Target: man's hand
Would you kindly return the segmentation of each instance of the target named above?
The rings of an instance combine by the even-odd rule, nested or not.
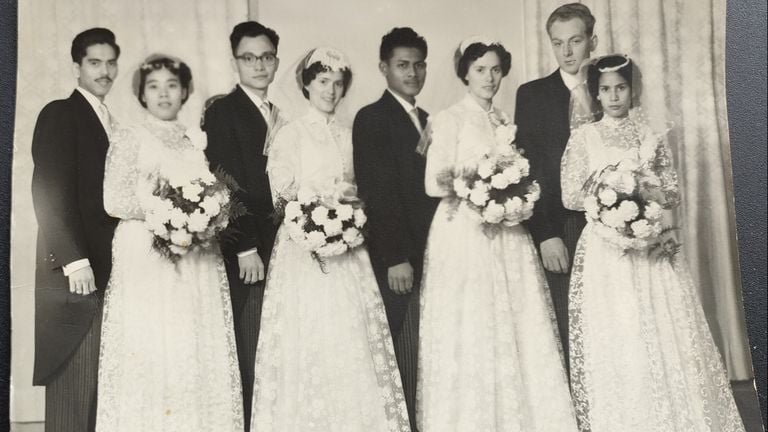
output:
[[[390,289],[398,294],[406,294],[411,292],[413,283],[413,269],[409,262],[405,262],[388,268],[388,280]]]
[[[264,279],[265,277],[265,269],[261,259],[258,253],[251,253],[244,256],[238,257],[239,273],[239,277],[246,284],[253,284]]]
[[[88,295],[96,291],[95,280],[92,268],[90,266],[86,266],[71,273],[68,277],[70,293],[84,295]]]
[[[546,270],[556,273],[567,273],[569,269],[569,258],[568,251],[562,240],[558,237],[554,237],[544,241],[540,245],[540,250],[543,263]]]

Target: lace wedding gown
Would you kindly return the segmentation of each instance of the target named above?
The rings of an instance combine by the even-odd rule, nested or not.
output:
[[[572,388],[580,430],[584,432],[677,432],[744,431],[719,354],[714,344],[695,288],[684,264],[684,257],[678,256],[674,264],[649,257],[645,251],[631,251],[625,254],[598,236],[589,222],[579,241],[573,267],[569,297],[571,364]],[[666,145],[641,122],[629,117],[619,120],[607,116],[597,122],[584,125],[574,131],[567,146],[562,163],[562,188],[565,207],[582,211],[585,194],[581,189],[590,174],[625,159],[640,161],[658,152],[667,160],[669,168],[661,178],[669,187],[676,188],[677,184]]]
[[[359,247],[344,254],[325,259],[325,274],[309,253],[289,238],[287,230],[283,224],[279,230],[268,273],[261,320],[261,330],[256,357],[253,408],[251,430],[262,432],[345,432],[398,432],[410,430],[402,387],[384,307],[365,247]],[[292,199],[300,188],[320,192],[332,192],[339,182],[353,180],[351,131],[327,119],[311,108],[308,114],[282,127],[275,138],[269,153],[268,171],[273,194]]]
[[[450,198],[444,198],[438,208],[430,228],[421,298],[421,316],[417,402],[417,421],[421,432],[479,431],[488,432],[567,432],[577,430],[549,294],[537,253],[528,232],[521,225],[505,228],[492,239],[485,235],[474,212],[462,203],[455,212]],[[437,182],[442,173],[449,168],[474,165],[482,155],[493,151],[497,145],[489,115],[508,117],[499,111],[485,112],[468,94],[463,100],[435,116],[432,125],[431,144],[427,152],[426,186],[428,195],[440,197],[449,195]]]
[[[190,253],[174,264],[152,249],[152,237],[143,220],[142,201],[152,193],[155,178],[183,170],[208,170],[204,154],[205,138],[200,131],[187,131],[177,122],[164,122],[149,116],[143,125],[117,131],[110,146],[106,166],[104,196],[106,210],[110,215],[121,218],[113,239],[113,268],[105,298],[99,370],[97,430],[103,432],[172,431],[218,432],[243,430],[242,397],[233,330],[229,289],[223,262],[218,253]]]

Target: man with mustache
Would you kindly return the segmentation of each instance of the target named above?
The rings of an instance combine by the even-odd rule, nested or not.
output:
[[[72,42],[71,53],[73,69],[78,85],[68,99],[54,101],[45,106],[38,117],[33,136],[32,153],[34,163],[32,194],[38,228],[35,288],[35,359],[33,384],[46,386],[45,432],[72,432],[93,431],[95,427],[97,377],[103,298],[111,268],[111,243],[117,220],[107,215],[103,205],[103,182],[105,161],[112,124],[109,112],[103,102],[118,72],[117,62],[120,50],[111,31],[103,28],[92,28],[77,35]]]
[[[353,129],[354,168],[360,197],[366,202],[370,232],[369,251],[373,267],[384,302],[400,370],[412,429],[416,431],[415,418],[415,401],[418,339],[419,290],[423,266],[423,259],[429,227],[439,200],[428,197],[425,191],[424,180],[426,160],[415,151],[427,122],[428,114],[416,105],[416,99],[426,80],[427,42],[410,27],[394,29],[381,39],[379,69],[387,83],[387,89],[379,100],[361,109],[355,119]]]
[[[208,139],[206,155],[213,170],[221,169],[232,177],[242,189],[235,193],[237,200],[245,205],[248,213],[238,218],[232,225],[234,236],[232,240],[223,244],[222,249],[229,280],[236,340],[243,388],[244,416],[248,432],[251,415],[255,357],[258,338],[265,277],[277,230],[271,218],[273,207],[269,182],[266,172],[268,142],[281,123],[278,108],[268,100],[268,88],[274,79],[279,63],[277,52],[279,37],[275,31],[252,20],[235,25],[230,36],[233,68],[237,71],[240,82],[231,93],[214,101],[205,111],[203,123]]]
[[[583,212],[569,210],[564,207],[561,199],[560,170],[561,159],[570,135],[570,113],[571,91],[580,86],[586,79],[580,68],[597,46],[597,36],[593,34],[595,19],[587,7],[579,3],[571,3],[558,7],[548,18],[546,27],[559,68],[549,76],[523,84],[518,88],[515,117],[518,145],[525,150],[535,177],[541,184],[542,194],[528,225],[534,240],[539,249],[551,293],[561,339],[568,366],[568,291],[572,261],[581,232],[586,222]]]

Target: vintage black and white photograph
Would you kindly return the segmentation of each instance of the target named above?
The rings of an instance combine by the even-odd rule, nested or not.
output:
[[[384,1],[168,0],[129,2],[113,0],[29,0],[18,3],[18,67],[13,158],[11,249],[12,351],[11,430],[15,432],[508,432],[750,432],[763,430],[745,318],[739,262],[725,80],[726,0],[582,0],[411,0]]]

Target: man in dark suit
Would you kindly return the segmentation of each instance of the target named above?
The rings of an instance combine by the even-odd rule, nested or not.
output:
[[[561,158],[570,135],[570,119],[569,115],[571,91],[584,82],[586,77],[580,75],[580,67],[597,45],[597,38],[593,33],[595,20],[588,8],[580,3],[570,3],[557,8],[549,17],[546,26],[559,69],[546,77],[523,84],[518,88],[515,120],[518,143],[526,152],[531,164],[532,171],[542,187],[542,196],[528,225],[540,252],[552,298],[564,351],[568,361],[568,291],[572,261],[578,239],[585,224],[584,212],[572,211],[564,208],[561,197],[560,174]]]
[[[109,144],[108,135],[112,127],[109,113],[103,102],[117,74],[117,62],[120,50],[111,31],[101,28],[92,28],[77,35],[72,42],[71,55],[78,86],[68,99],[54,101],[45,106],[38,117],[33,136],[32,153],[34,164],[32,183],[32,196],[38,225],[35,302],[35,346],[34,385],[46,385],[45,431],[78,432],[94,430],[102,302],[111,269],[111,243],[117,220],[106,215],[103,204],[103,184],[105,160]]]
[[[425,40],[410,28],[396,28],[382,38],[379,67],[387,82],[388,88],[379,100],[361,109],[355,118],[353,132],[354,166],[360,196],[366,203],[370,230],[369,251],[385,306],[404,387],[405,395],[412,426],[415,431],[415,400],[418,336],[419,290],[423,265],[423,257],[429,228],[438,200],[428,197],[424,188],[425,159],[415,151],[427,120],[427,113],[416,106],[415,97],[421,92],[426,75],[427,44]]]
[[[277,229],[271,218],[273,206],[266,168],[265,146],[278,109],[267,100],[267,93],[279,64],[277,53],[279,38],[275,31],[249,20],[235,26],[230,36],[234,67],[239,75],[240,83],[231,93],[213,102],[205,112],[203,124],[208,137],[206,153],[213,170],[220,169],[232,176],[241,188],[235,197],[246,206],[247,213],[234,221],[234,241],[225,243],[222,248],[229,280],[237,347],[243,388],[244,408],[247,431],[250,417],[253,387],[255,355],[257,345],[265,276]]]

